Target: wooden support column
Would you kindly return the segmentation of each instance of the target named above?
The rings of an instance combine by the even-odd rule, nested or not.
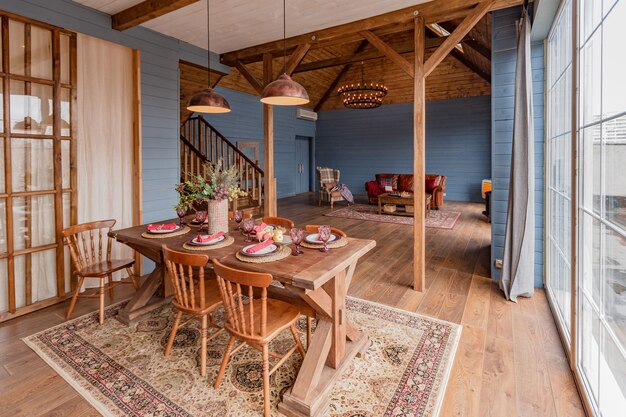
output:
[[[264,216],[277,216],[276,182],[274,174],[274,123],[273,106],[265,104],[263,104],[264,114],[264,172],[265,176],[264,195]],[[263,80],[265,85],[269,84],[272,80],[273,76],[272,55],[268,53],[263,55]]]
[[[414,129],[414,235],[413,266],[414,280],[413,289],[421,292],[425,290],[425,188],[425,83],[424,62],[425,40],[425,26],[424,19],[418,15],[414,20]]]

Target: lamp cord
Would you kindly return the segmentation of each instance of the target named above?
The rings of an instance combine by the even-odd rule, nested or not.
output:
[[[283,56],[284,72],[286,75],[286,0],[283,0]]]

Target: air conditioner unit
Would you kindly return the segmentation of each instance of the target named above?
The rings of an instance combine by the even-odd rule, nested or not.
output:
[[[301,108],[297,108],[296,118],[301,119],[315,121],[318,119],[317,113],[313,111]]]

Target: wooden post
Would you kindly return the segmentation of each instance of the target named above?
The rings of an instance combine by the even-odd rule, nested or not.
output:
[[[265,187],[264,216],[277,216],[277,208],[274,172],[274,126],[273,107],[270,105],[263,104],[264,112],[264,161]],[[268,53],[263,55],[263,68],[264,86],[273,81],[272,55]]]
[[[413,264],[414,279],[413,288],[417,291],[424,291],[425,287],[425,181],[425,88],[424,66],[425,34],[424,19],[418,15],[414,20],[414,129],[414,237]]]

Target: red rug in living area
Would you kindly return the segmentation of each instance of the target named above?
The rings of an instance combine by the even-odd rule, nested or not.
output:
[[[382,222],[400,224],[413,225],[414,221],[413,217],[402,216],[387,214],[378,214],[378,207],[374,205],[366,205],[357,204],[332,211],[325,214],[326,216]],[[426,216],[425,227],[445,229],[453,229],[456,225],[462,213],[457,211],[450,211],[443,209],[438,210],[430,210]]]

